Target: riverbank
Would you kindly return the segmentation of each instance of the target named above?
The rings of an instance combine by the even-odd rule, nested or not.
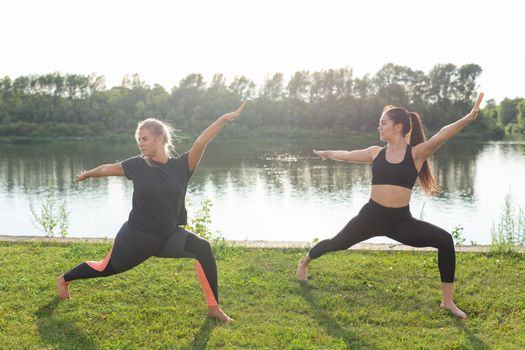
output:
[[[89,243],[102,244],[114,241],[113,239],[105,238],[81,237],[53,237],[31,236],[18,236],[0,235],[0,241],[9,242],[34,242],[57,243]],[[224,242],[233,247],[254,248],[296,249],[308,249],[312,244],[311,242],[299,241],[276,241],[254,240],[225,240]],[[347,250],[368,251],[421,251],[423,252],[434,251],[437,249],[431,248],[418,248],[400,244],[376,243],[363,243],[358,243]],[[454,247],[457,252],[476,252],[481,253],[486,252],[490,252],[491,245],[462,245]],[[525,247],[516,247],[515,251],[521,253],[525,253]]]
[[[313,140],[340,139],[352,140],[352,144],[365,144],[377,142],[378,138],[377,132],[366,132],[347,129],[336,129],[330,128],[306,129],[267,128],[259,129],[225,130],[213,142],[224,143],[248,142],[258,144],[271,143],[277,140],[281,142],[286,141],[292,142],[307,139]],[[0,144],[8,145],[25,144],[91,144],[95,143],[108,144],[134,144],[134,129],[124,132],[88,134],[81,136],[56,135],[52,136],[0,136]],[[523,141],[523,135],[501,135],[491,135],[467,130],[455,136],[454,141],[499,141],[503,139]],[[200,133],[191,132],[187,133],[183,131],[177,133],[182,145],[190,145]],[[431,130],[428,135],[432,135],[440,130]]]

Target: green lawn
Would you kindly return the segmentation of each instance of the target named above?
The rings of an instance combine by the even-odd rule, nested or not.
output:
[[[523,255],[499,256],[476,253],[458,253],[456,303],[470,315],[466,321],[458,320],[439,308],[440,288],[436,252],[342,252],[329,254],[312,263],[309,283],[304,286],[296,282],[294,276],[297,261],[305,251],[294,249],[260,249],[216,247],[222,308],[237,321],[226,325],[205,318],[206,308],[203,295],[195,275],[194,262],[188,259],[151,259],[131,271],[113,277],[73,282],[71,287],[72,299],[60,303],[55,295],[55,277],[83,260],[102,259],[110,248],[109,244],[88,244],[14,243],[0,242],[0,348],[9,349],[341,349],[525,349],[525,259]]]

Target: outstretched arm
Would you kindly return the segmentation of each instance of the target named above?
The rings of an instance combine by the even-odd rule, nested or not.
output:
[[[90,170],[82,172],[74,178],[74,182],[79,182],[91,177],[117,176],[125,176],[124,172],[121,162],[117,163],[111,164],[106,164],[102,165]]]
[[[445,126],[436,134],[428,140],[413,147],[414,153],[414,157],[416,160],[423,161],[436,152],[439,147],[458,133],[467,125],[474,121],[476,119],[484,94],[483,92],[479,93],[476,103],[469,114],[453,123]]]
[[[372,146],[365,149],[359,150],[348,151],[340,150],[330,150],[320,151],[314,150],[314,153],[320,156],[324,160],[329,159],[341,161],[360,163],[368,163],[372,162],[377,155],[381,148],[382,147],[376,146]]]
[[[238,109],[232,112],[224,114],[220,117],[201,133],[192,146],[189,152],[188,159],[189,166],[189,170],[192,171],[196,168],[200,161],[207,145],[222,129],[226,123],[235,119],[240,115],[244,108],[246,102],[243,102]]]

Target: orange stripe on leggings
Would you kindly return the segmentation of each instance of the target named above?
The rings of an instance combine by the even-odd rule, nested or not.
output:
[[[204,291],[207,304],[209,307],[213,307],[218,306],[218,304],[216,300],[212,290],[201,265],[199,261],[197,259],[196,264],[196,270],[198,279],[203,290]]]
[[[92,268],[99,272],[103,272],[106,267],[112,254],[113,245],[111,249],[104,260],[100,261],[87,261],[86,263]]]

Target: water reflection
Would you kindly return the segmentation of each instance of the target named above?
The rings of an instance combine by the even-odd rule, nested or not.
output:
[[[88,169],[104,163],[113,162],[125,159],[137,151],[127,146],[106,145],[108,146],[88,145],[21,145],[19,146],[3,146],[0,156],[0,173],[3,179],[2,191],[13,192],[22,190],[34,192],[45,190],[50,183],[60,191],[64,191],[73,187],[72,178],[83,169]],[[103,181],[97,184],[103,187]]]
[[[471,202],[475,194],[475,190],[474,181],[476,177],[476,169],[477,159],[483,148],[487,146],[481,144],[464,142],[448,143],[443,149],[439,150],[433,160],[434,164],[435,173],[438,178],[442,192],[437,197],[444,199],[460,196],[465,202]]]
[[[319,146],[308,141],[300,143],[276,144],[212,143],[190,184],[189,195],[195,202],[210,197],[215,204],[212,213],[213,225],[228,238],[309,240],[313,237],[326,237],[335,234],[342,225],[354,215],[367,198],[371,181],[371,166],[364,164],[353,164],[320,160],[311,152]],[[0,234],[38,234],[28,222],[28,197],[39,198],[51,184],[61,195],[66,196],[74,213],[71,218],[71,236],[112,236],[129,213],[132,184],[124,178],[91,179],[76,186],[72,181],[75,174],[98,165],[123,160],[138,153],[135,145],[89,145],[37,145],[3,146],[0,155],[0,197],[2,228]],[[498,143],[450,142],[442,147],[431,162],[442,190],[434,199],[427,199],[416,189],[412,204],[413,211],[419,211],[425,205],[426,219],[442,224],[445,214],[450,223],[448,229],[458,224],[463,224],[466,236],[475,237],[478,243],[490,241],[488,221],[469,227],[469,218],[491,212],[483,207],[487,195],[495,186],[499,189],[492,193],[492,205],[502,203],[505,192],[511,187],[517,200],[523,202],[525,195],[523,184],[514,177],[502,174],[523,174],[525,143]],[[351,149],[365,145],[352,146],[345,141],[327,141],[331,149]],[[279,230],[287,231],[286,238],[279,234]],[[180,145],[179,150],[188,149],[187,145]]]

